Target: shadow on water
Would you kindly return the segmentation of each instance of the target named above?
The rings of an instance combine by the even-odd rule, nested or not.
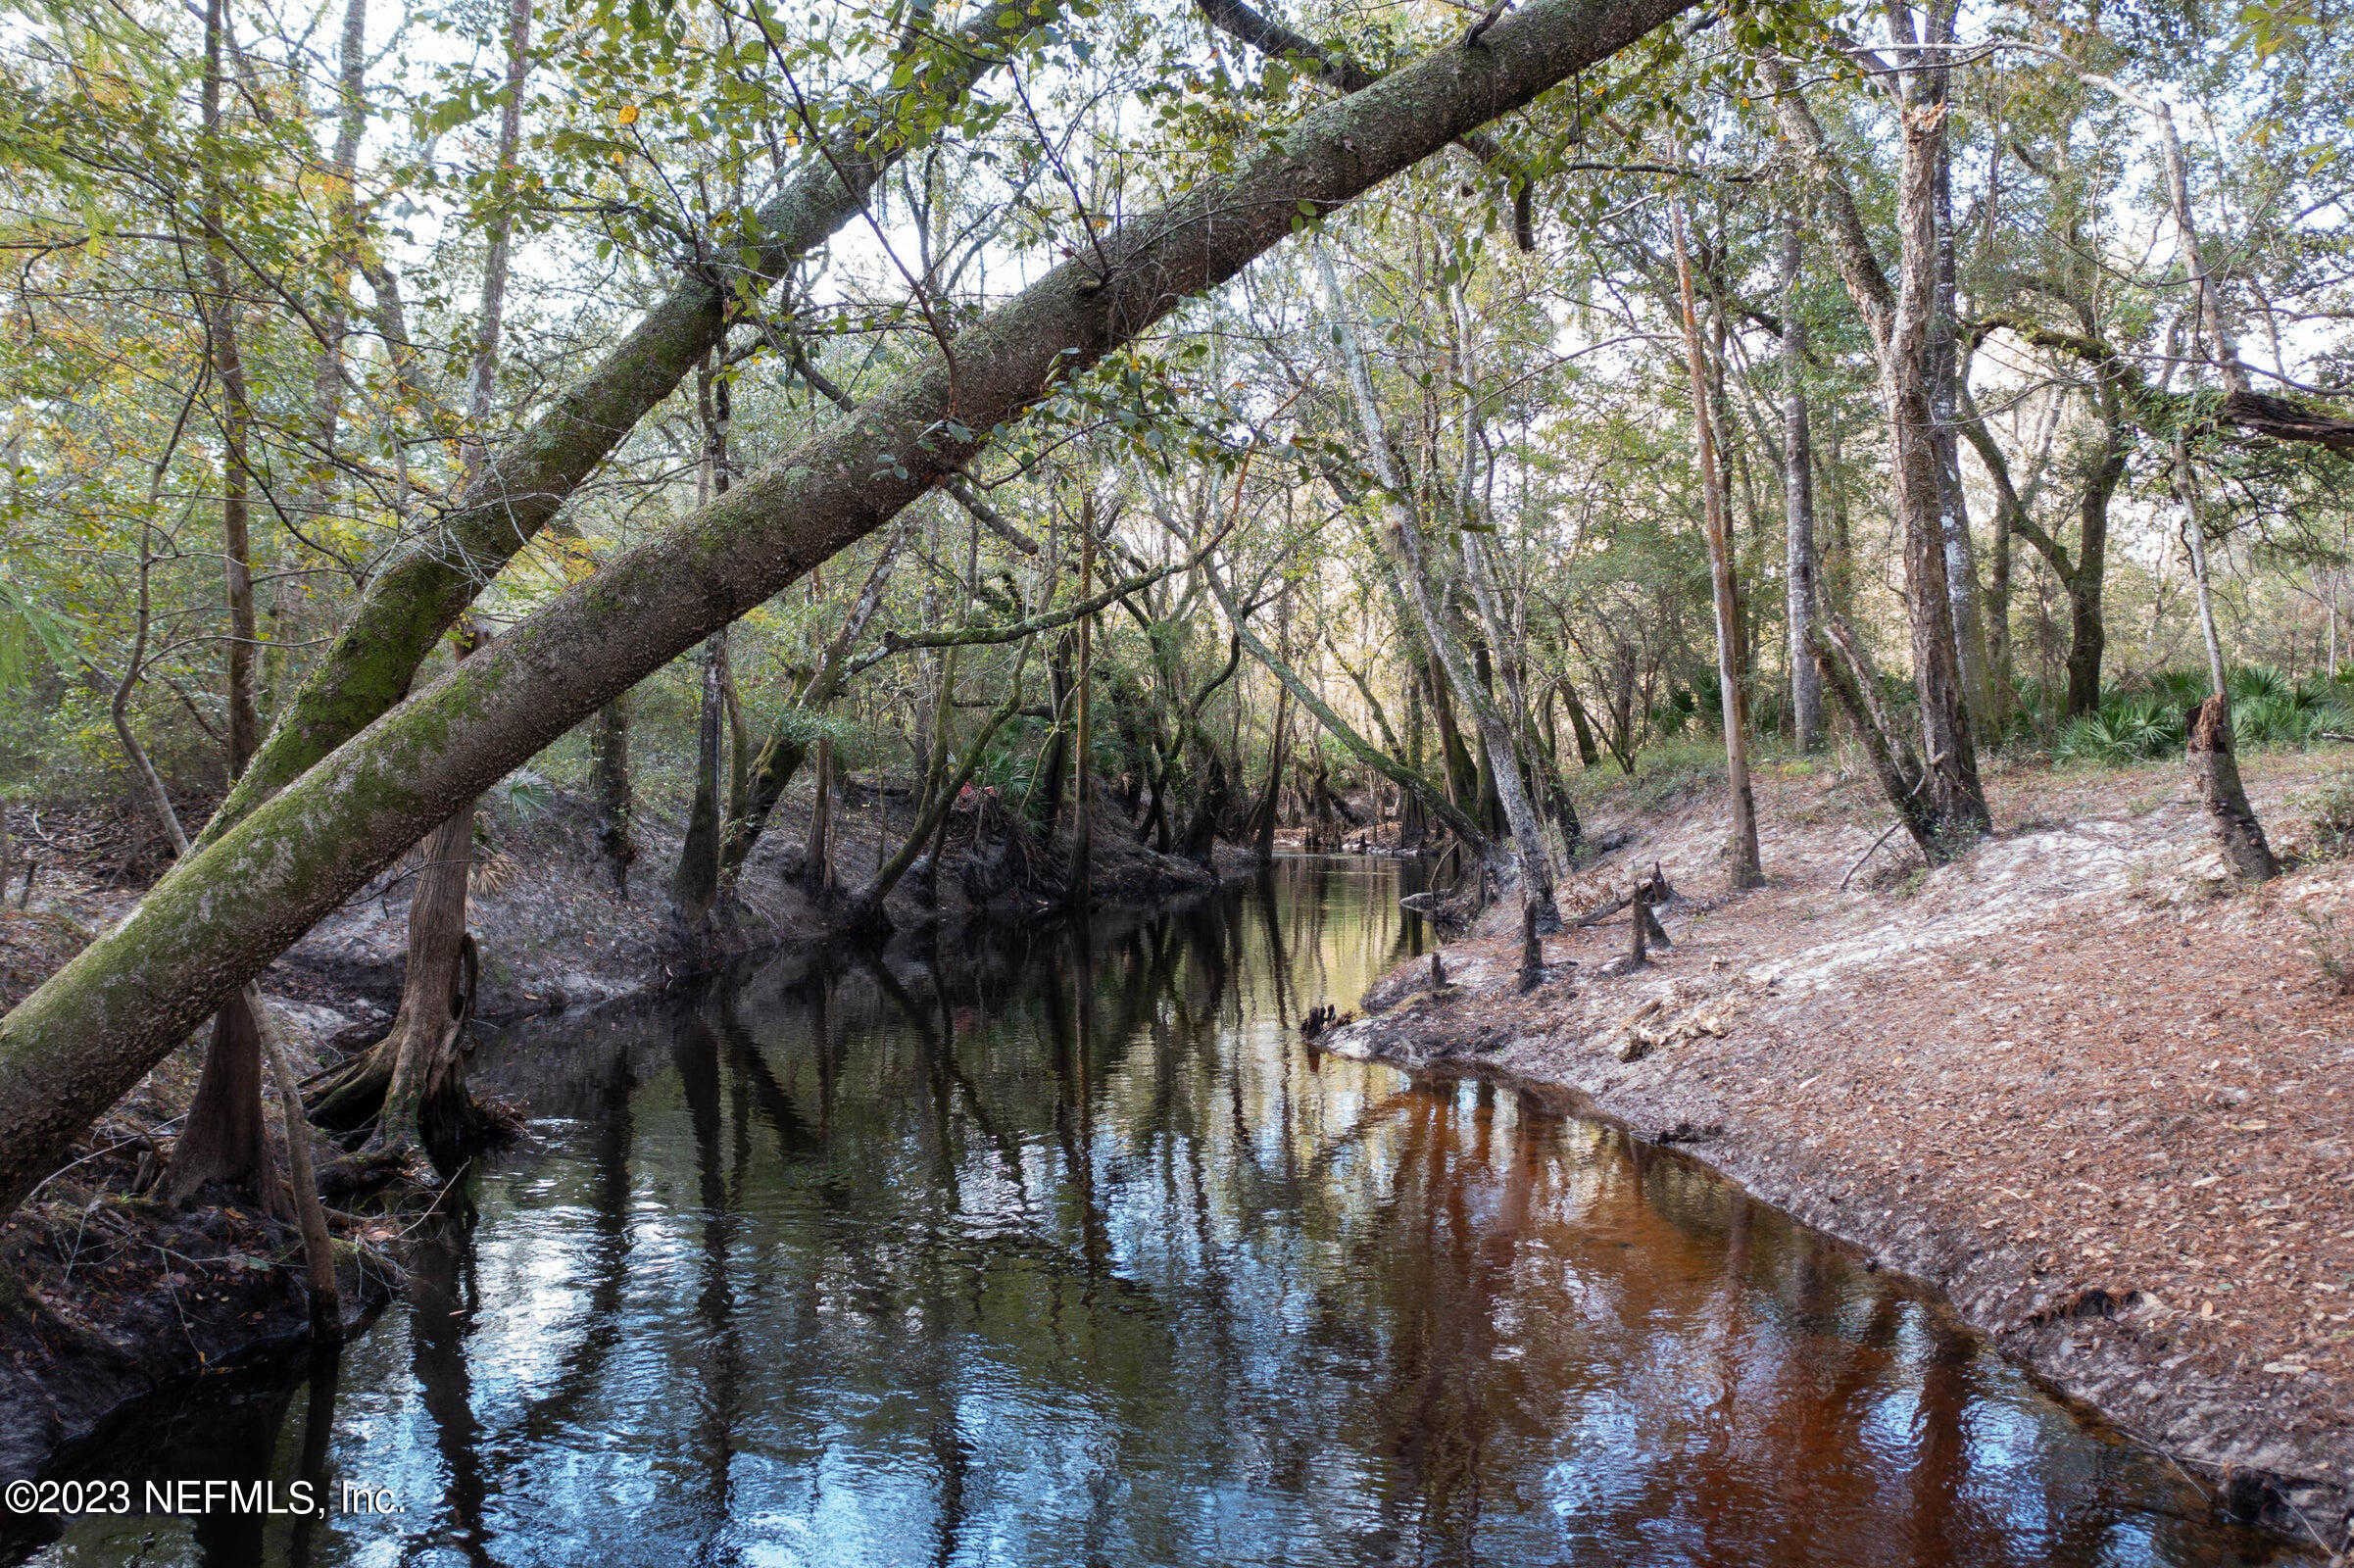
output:
[[[486,1050],[476,1076],[539,1113],[524,1147],[468,1179],[476,1213],[420,1249],[416,1299],[309,1379],[233,1386],[154,1413],[87,1466],[90,1475],[221,1477],[373,1488],[395,1512],[71,1520],[42,1563],[639,1564],[2199,1564],[2271,1561],[2266,1542],[2211,1522],[2199,1494],[2162,1462],[2079,1420],[1952,1328],[1932,1304],[1687,1161],[1491,1084],[1434,1083],[1304,1051],[1291,1025],[1321,1001],[1350,1006],[1373,975],[1423,949],[1421,922],[1397,907],[1416,866],[1301,858],[1223,902],[1152,919],[1006,934],[907,959],[782,959],[662,1016],[570,1021]]]

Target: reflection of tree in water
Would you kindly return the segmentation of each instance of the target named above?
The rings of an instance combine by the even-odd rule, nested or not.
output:
[[[673,1054],[696,1150],[701,1230],[695,1310],[704,1353],[696,1359],[703,1384],[691,1445],[700,1457],[705,1481],[703,1536],[698,1543],[697,1562],[714,1561],[729,1515],[744,1358],[730,1259],[736,1232],[735,1190],[724,1167],[721,1148],[726,1118],[720,1102],[720,1039],[700,1012],[683,1020],[673,1044]],[[733,1024],[732,996],[723,993],[716,1005]],[[739,1084],[746,1078],[740,1069],[733,1076]],[[741,1117],[748,1096],[737,1103]]]
[[[302,1444],[296,1469],[297,1477],[310,1485],[311,1495],[319,1502],[319,1510],[296,1515],[290,1523],[287,1560],[291,1568],[310,1568],[330,1491],[329,1462],[341,1367],[341,1345],[322,1346],[311,1358],[305,1389],[305,1412]]]
[[[548,1391],[527,1404],[514,1428],[514,1437],[502,1439],[502,1450],[542,1446],[555,1434],[577,1423],[583,1405],[602,1384],[608,1363],[630,1323],[624,1313],[633,1240],[631,1221],[633,1183],[630,1158],[634,1137],[632,1098],[637,1082],[626,1053],[614,1055],[592,1128],[592,1165],[595,1181],[591,1206],[592,1241],[587,1270],[589,1285],[580,1315],[582,1327],[573,1348]],[[470,1311],[472,1253],[466,1252]],[[464,1357],[460,1350],[458,1372],[464,1375]]]
[[[466,1337],[481,1298],[466,1216],[448,1216],[421,1243],[411,1265],[411,1360],[443,1468],[443,1519],[415,1539],[414,1544],[454,1544],[471,1564],[494,1564],[484,1507],[488,1492],[482,1455],[482,1428],[474,1413]],[[586,1339],[613,1320],[610,1307],[590,1319]],[[612,1265],[617,1279],[625,1266],[625,1256]]]

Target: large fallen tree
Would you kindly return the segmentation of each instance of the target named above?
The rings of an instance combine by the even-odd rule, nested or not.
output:
[[[1106,233],[967,330],[848,419],[551,602],[496,644],[400,704],[167,876],[124,920],[0,1020],[0,1212],[12,1207],[97,1116],[177,1043],[206,1011],[450,813],[643,677],[889,519],[972,458],[993,432],[1199,291],[1223,281],[1295,229],[1624,47],[1689,7],[1692,0],[1540,0],[1284,128],[1228,173]]]

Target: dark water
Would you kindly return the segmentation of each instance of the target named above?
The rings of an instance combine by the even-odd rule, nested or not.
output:
[[[1392,865],[1306,861],[1283,865],[1269,888],[1187,917],[942,956],[942,972],[781,965],[686,1011],[488,1048],[479,1076],[534,1106],[531,1144],[471,1177],[480,1217],[469,1242],[427,1254],[429,1300],[386,1317],[328,1375],[194,1403],[123,1440],[87,1473],[303,1479],[382,1489],[399,1511],[271,1519],[80,1519],[41,1563],[632,1564],[2188,1564],[2267,1560],[2262,1542],[2209,1523],[2198,1495],[2164,1463],[2084,1425],[1946,1326],[1927,1303],[1688,1164],[1508,1093],[1305,1055],[1287,1023],[1323,999],[1344,1004],[1418,940]]]

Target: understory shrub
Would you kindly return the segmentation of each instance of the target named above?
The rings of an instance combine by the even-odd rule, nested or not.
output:
[[[2055,725],[2050,745],[2055,760],[2112,766],[2178,754],[2185,744],[2187,715],[2208,691],[2206,676],[2198,670],[2166,670],[2129,677],[2107,690],[2097,710]],[[2296,682],[2265,666],[2240,666],[2227,675],[2235,740],[2243,748],[2302,749],[2321,742],[2328,734],[2354,732],[2354,680],[2322,676]],[[2015,731],[2049,726],[2055,692],[2025,686]]]

